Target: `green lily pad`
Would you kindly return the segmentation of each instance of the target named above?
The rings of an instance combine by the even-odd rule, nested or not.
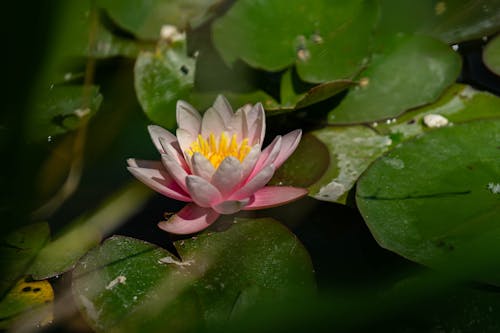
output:
[[[223,231],[209,232],[175,243],[182,261],[165,250],[148,243],[127,237],[115,236],[109,239],[82,258],[73,273],[73,290],[79,307],[94,329],[102,331],[127,328],[127,331],[143,331],[142,323],[147,323],[157,331],[166,331],[173,324],[185,330],[207,326],[216,325],[236,316],[248,307],[269,299],[288,297],[295,291],[314,290],[312,266],[308,254],[296,238],[285,228],[272,219],[237,220]]]
[[[194,84],[195,60],[186,54],[186,43],[185,38],[173,43],[160,43],[156,52],[142,52],[137,59],[134,70],[135,80],[135,87],[138,99],[144,111],[149,119],[167,129],[174,129],[176,126],[176,104],[179,99],[187,100]]]
[[[462,274],[468,277],[496,283],[500,283],[500,271],[496,263],[500,250],[498,243],[500,232],[498,222],[500,218],[500,119],[475,121],[430,132],[411,141],[403,143],[375,162],[359,180],[356,193],[357,204],[372,233],[381,246],[419,263],[439,269],[452,269],[457,274]]]
[[[396,119],[392,119],[385,122],[371,124],[372,128],[359,126],[337,127],[327,127],[311,133],[328,147],[329,159],[329,166],[319,180],[312,184],[308,184],[311,196],[321,200],[345,203],[347,193],[352,187],[365,169],[378,157],[401,142],[412,138],[423,133],[436,129],[436,127],[431,127],[423,121],[426,116],[441,116],[448,126],[458,123],[481,119],[500,118],[500,98],[487,92],[480,92],[467,85],[456,84],[451,87],[434,103],[411,111]],[[317,160],[320,155],[312,150],[310,155],[303,157],[303,161],[295,160],[293,157],[282,166],[294,170],[303,168],[304,161]],[[283,182],[293,184],[298,181],[295,175],[278,169],[277,175],[284,173],[279,179]]]
[[[500,0],[448,0],[444,1],[428,0],[412,1],[380,0],[381,16],[377,32],[379,38],[396,32],[405,33],[415,33],[426,34],[438,38],[447,43],[456,43],[467,40],[480,38],[496,32],[500,27]]]
[[[99,209],[91,215],[75,222],[64,232],[41,249],[33,262],[27,271],[27,274],[31,274],[35,280],[40,280],[50,278],[63,273],[73,268],[77,261],[94,246],[98,245],[104,235],[108,233],[130,216],[140,210],[148,198],[151,192],[141,184],[134,183],[111,198]]]
[[[119,25],[141,39],[155,40],[159,38],[162,26],[167,25],[173,25],[185,30],[191,24],[197,25],[211,17],[210,13],[210,9],[221,3],[221,0],[171,0],[167,1],[161,0],[144,1],[138,0],[97,0],[98,6],[107,10],[112,19]]]
[[[254,67],[272,71],[282,70],[296,63],[299,74],[304,81],[319,82],[350,78],[356,74],[367,61],[370,51],[371,31],[374,26],[377,13],[376,3],[370,0],[332,2],[324,0],[316,0],[305,3],[299,0],[287,1],[283,0],[267,2],[252,0],[243,0],[235,3],[225,15],[214,23],[212,30],[215,45],[227,63],[233,63],[239,58]]]
[[[345,203],[348,191],[351,189],[363,171],[377,158],[389,149],[392,145],[392,141],[389,136],[379,134],[370,128],[362,126],[350,126],[348,127],[328,127],[312,132],[315,137],[325,144],[330,154],[329,165],[325,172],[319,180],[309,187],[309,194],[313,197],[320,200]]]
[[[450,48],[441,42],[425,36],[409,36],[399,38],[392,49],[388,49],[382,54],[376,55],[366,71],[360,74],[360,84],[351,89],[340,105],[329,113],[328,120],[330,124],[341,124],[371,122],[398,116],[409,109],[435,101],[455,80],[459,73],[461,65],[460,57]]]
[[[498,36],[491,40],[485,48],[483,52],[483,60],[486,66],[495,74],[500,75],[500,34]]]
[[[102,101],[102,96],[99,92],[99,88],[91,85],[88,89],[82,86],[50,86],[44,94],[40,94],[40,99],[35,102],[34,108],[29,118],[28,129],[29,137],[33,140],[50,140],[51,136],[59,135],[74,130],[87,122],[95,113],[99,108]]]
[[[24,275],[32,260],[49,240],[50,236],[50,231],[47,223],[38,223],[26,226],[14,231],[3,238],[0,244],[0,267],[2,272],[0,280],[0,297],[22,276]]]

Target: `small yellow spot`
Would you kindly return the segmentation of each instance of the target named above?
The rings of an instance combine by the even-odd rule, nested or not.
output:
[[[445,2],[441,1],[441,2],[436,3],[435,8],[435,14],[439,16],[440,15],[442,15],[446,10],[446,6]]]
[[[189,149],[185,152],[190,156],[197,152],[201,154],[208,159],[216,169],[225,158],[231,156],[237,158],[241,163],[250,151],[252,149],[248,144],[248,139],[246,138],[239,142],[237,142],[236,134],[233,134],[231,138],[229,138],[226,132],[223,132],[218,139],[212,134],[206,139],[199,135],[196,141],[191,144]]]
[[[359,86],[363,88],[368,86],[368,85],[370,81],[368,77],[364,77],[359,80]]]

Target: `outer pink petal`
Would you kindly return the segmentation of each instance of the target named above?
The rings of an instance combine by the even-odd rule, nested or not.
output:
[[[183,101],[178,101],[176,109],[176,116],[178,127],[187,131],[193,136],[197,136],[200,131],[201,127],[201,117],[198,111],[189,104]]]
[[[172,144],[172,143],[177,141],[177,140],[176,136],[171,133],[163,128],[159,126],[155,125],[149,125],[148,128],[149,133],[154,144],[160,153],[165,153],[165,152],[162,146],[161,141],[167,142],[168,144]]]
[[[195,203],[202,207],[210,207],[215,204],[220,202],[222,199],[221,195],[218,189],[206,180],[198,176],[192,175],[186,177],[186,183],[189,193],[191,197]]]
[[[241,210],[242,210],[249,201],[249,199],[244,199],[246,200],[225,201],[220,203],[214,206],[213,207],[214,210],[221,214],[232,214],[236,213]]]
[[[246,180],[252,172],[253,171],[261,153],[260,149],[260,145],[256,144],[250,151],[241,163],[242,171],[242,180]]]
[[[302,132],[299,128],[299,130],[295,130],[285,135],[282,139],[281,149],[275,161],[273,162],[276,168],[279,168],[288,157],[294,152],[298,145],[301,138]]]
[[[219,216],[219,214],[210,208],[206,208],[200,207],[194,204],[188,204],[180,211],[169,219],[169,220],[158,223],[158,227],[165,231],[175,234],[188,234],[200,231],[211,225]]]
[[[251,198],[249,203],[242,209],[245,210],[252,210],[268,208],[283,205],[306,195],[308,192],[306,189],[293,187],[279,186],[266,186],[255,192]]]
[[[249,197],[261,188],[265,186],[273,176],[275,169],[273,163],[262,170],[246,183],[232,195],[227,200],[239,200],[244,199]]]
[[[192,200],[187,193],[184,192],[174,180],[170,178],[169,174],[163,170],[163,166],[161,166],[161,169],[153,168],[131,167],[127,168],[136,178],[154,190],[170,198],[182,201],[191,202]]]
[[[201,154],[197,152],[195,154],[194,152],[192,159],[191,158],[192,168],[193,174],[201,177],[207,180],[207,181],[211,181],[213,175],[215,171],[215,169],[209,160]]]
[[[224,159],[219,166],[216,171],[212,178],[211,183],[218,189],[222,196],[222,198],[225,198],[233,192],[240,183],[242,179],[242,168],[241,164],[239,160],[231,156]]]
[[[257,162],[251,174],[250,173],[250,178],[254,177],[258,172],[272,163],[274,164],[275,160],[279,154],[281,147],[281,136],[277,136],[270,145],[265,148],[261,153]]]
[[[170,176],[183,190],[187,192],[188,190],[186,184],[186,178],[188,175],[187,173],[182,166],[178,164],[176,160],[170,156],[166,154],[162,154],[162,161],[165,168],[168,172]]]

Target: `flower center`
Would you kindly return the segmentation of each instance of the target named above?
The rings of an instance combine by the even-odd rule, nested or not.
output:
[[[196,141],[191,144],[189,149],[185,152],[190,156],[197,152],[201,154],[208,159],[216,169],[224,159],[229,156],[236,157],[241,163],[250,151],[252,149],[248,144],[248,139],[246,138],[239,143],[237,141],[236,134],[232,134],[231,140],[228,136],[226,132],[222,132],[222,133],[217,141],[216,137],[212,134],[209,135],[208,140],[199,135]]]

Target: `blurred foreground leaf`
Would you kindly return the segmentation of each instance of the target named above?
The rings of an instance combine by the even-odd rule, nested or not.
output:
[[[0,282],[0,298],[6,291],[13,286],[16,281],[23,275],[33,259],[49,240],[50,236],[50,231],[47,223],[38,223],[29,225],[14,231],[3,238],[0,244],[0,267],[2,272]]]
[[[289,299],[298,291],[314,292],[314,281],[312,267],[308,253],[294,236],[276,221],[269,219],[237,220],[224,231],[206,232],[195,237],[174,243],[183,261],[166,251],[146,242],[120,236],[113,236],[80,260],[73,274],[73,288],[78,304],[93,328],[102,331],[111,328],[127,332],[150,331],[190,331],[204,326],[215,327],[241,315],[248,308],[270,299]]]
[[[374,163],[365,173],[359,182],[356,194],[358,206],[370,229],[380,245],[405,257],[437,269],[452,269],[456,274],[500,284],[500,268],[496,260],[500,254],[499,239],[500,201],[500,119],[485,121],[476,121],[437,130],[402,144]]]
[[[71,225],[66,231],[44,247],[39,253],[34,262],[29,269],[27,273],[32,275],[34,279],[46,279],[63,273],[73,268],[77,260],[81,257],[91,248],[99,244],[103,236],[111,231],[126,220],[130,216],[140,210],[151,192],[140,183],[135,183],[127,187],[109,200],[106,204],[89,217],[85,217]]]
[[[195,60],[187,55],[185,37],[181,40],[173,43],[163,44],[161,41],[156,52],[142,52],[137,59],[134,70],[135,78],[135,87],[138,99],[144,111],[149,119],[167,129],[173,130],[176,126],[176,104],[179,99],[187,100],[194,84]]]
[[[360,84],[351,89],[340,105],[329,113],[328,120],[330,124],[361,123],[396,117],[408,109],[434,102],[448,86],[454,82],[459,73],[461,65],[460,57],[450,48],[441,42],[428,37],[420,36],[398,38],[392,47],[385,49],[382,54],[376,54],[367,70],[360,74]]]

